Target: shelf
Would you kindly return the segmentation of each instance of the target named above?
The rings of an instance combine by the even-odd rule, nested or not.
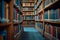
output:
[[[22,3],[34,3],[34,1],[30,2],[31,1],[25,2],[22,1]]]
[[[11,22],[9,23],[0,23],[0,27],[3,26],[7,26],[11,24]]]
[[[10,25],[11,23],[12,22],[8,23],[0,23],[0,28],[6,27]]]
[[[27,14],[23,15],[24,16],[36,16],[32,14],[30,15],[25,15]]]
[[[34,10],[29,10],[25,11],[25,10],[22,12],[34,12]]]
[[[38,13],[38,14],[42,12],[43,10],[42,8]]]
[[[58,0],[52,3],[49,3],[49,4],[45,6],[44,10],[51,9],[51,8],[55,8],[56,7],[54,6],[59,4],[59,1]]]
[[[42,9],[36,14],[35,15],[41,14],[39,13],[43,12],[43,9]]]
[[[51,5],[56,5],[60,2],[56,1],[54,2],[49,4],[45,6],[46,7],[42,9],[35,15],[37,15],[43,11],[44,10],[50,9],[55,7]]]
[[[23,22],[17,22],[12,24],[17,25],[18,25],[22,23]]]
[[[34,6],[23,6],[23,8],[34,8]]]
[[[55,24],[53,25],[58,25],[59,27],[60,23],[60,22],[48,21],[43,21],[46,23]]]
[[[22,25],[24,26],[28,26],[26,27],[32,26],[36,26],[34,25]]]
[[[5,0],[5,2],[9,3],[11,0]]]
[[[35,22],[44,22],[40,20],[39,20],[35,20]]]
[[[26,20],[28,19],[24,20],[25,21],[36,21],[33,19]]]

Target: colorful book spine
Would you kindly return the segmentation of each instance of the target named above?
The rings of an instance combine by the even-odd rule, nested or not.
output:
[[[0,21],[1,23],[2,15],[2,2],[0,0]]]
[[[5,22],[5,6],[4,8],[5,4],[4,6],[4,0],[1,0],[0,3],[0,9],[1,7],[0,12],[1,12],[0,15],[1,13],[0,20],[1,22]]]
[[[48,19],[48,12],[47,10],[44,14],[44,19]]]

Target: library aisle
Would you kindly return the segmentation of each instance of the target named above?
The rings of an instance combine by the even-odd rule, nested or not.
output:
[[[24,27],[24,31],[20,40],[46,40],[44,38],[35,28],[31,27]]]
[[[0,40],[60,40],[60,0],[0,0]]]

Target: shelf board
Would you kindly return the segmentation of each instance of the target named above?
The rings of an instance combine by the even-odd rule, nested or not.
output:
[[[43,12],[43,9],[42,9],[36,14],[34,15],[37,15],[42,12]]]
[[[28,19],[22,21],[36,21],[33,19],[26,20]]]
[[[23,6],[23,8],[34,8],[34,6]]]
[[[44,22],[40,20],[39,20],[35,20],[35,22]]]
[[[3,27],[9,26],[11,23],[12,22],[8,23],[0,23],[0,28]]]
[[[42,12],[43,10],[42,8],[38,13],[38,14]]]
[[[36,26],[34,25],[22,25],[25,26]]]
[[[25,11],[25,10],[22,12],[34,12],[34,10],[29,10]]]
[[[45,21],[43,22],[48,23],[56,25],[60,25],[60,22],[56,22],[50,21]]]
[[[22,3],[34,3],[34,1],[33,1],[29,2],[31,1],[26,2],[22,1]]]
[[[12,24],[17,25],[18,25],[23,22],[17,22]]]
[[[36,16],[34,15],[25,15],[27,14],[23,15],[24,16]]]

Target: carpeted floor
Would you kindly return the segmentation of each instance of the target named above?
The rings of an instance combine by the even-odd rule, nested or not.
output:
[[[20,40],[45,40],[44,37],[34,28],[26,27],[25,26],[24,31],[22,35]]]

